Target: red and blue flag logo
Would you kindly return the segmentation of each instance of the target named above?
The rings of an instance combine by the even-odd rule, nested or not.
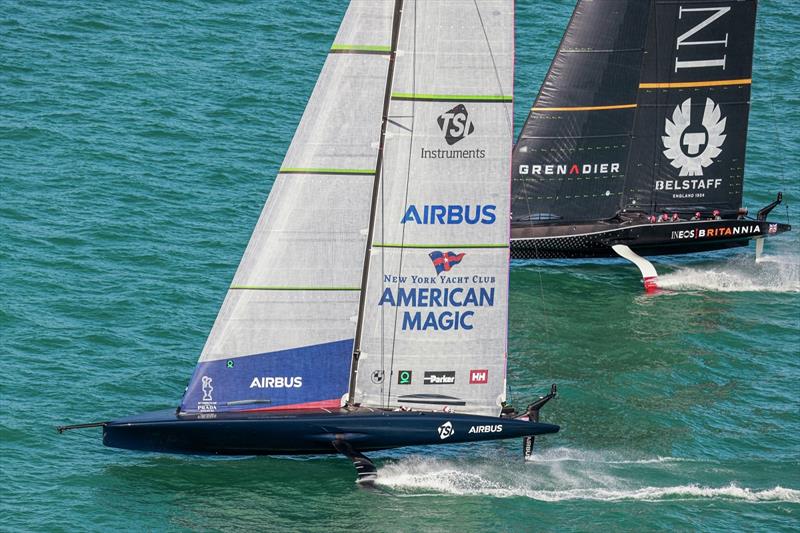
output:
[[[447,252],[435,251],[429,254],[437,274],[450,271],[452,267],[461,262],[465,254],[464,253],[456,254],[450,251]]]

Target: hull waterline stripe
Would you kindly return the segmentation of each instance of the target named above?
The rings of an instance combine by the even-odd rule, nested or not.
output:
[[[531,108],[531,112],[570,112],[591,111],[606,110],[629,109],[636,108],[637,104],[633,103],[633,104],[608,105],[602,106],[587,106],[565,107],[535,107]]]
[[[387,55],[391,53],[391,46],[371,45],[334,44],[329,51],[331,53],[365,54],[380,54]]]
[[[323,168],[282,168],[277,172],[284,174],[325,174],[348,175],[375,175],[375,169],[345,169]]]
[[[455,95],[433,94],[411,93],[393,93],[391,95],[392,100],[409,101],[415,101],[470,102],[487,102],[508,103],[513,101],[513,96],[493,95]]]
[[[242,285],[233,285],[228,288],[231,290],[250,290],[273,291],[360,291],[361,287],[321,287],[299,286],[264,286]]]
[[[688,82],[640,83],[639,88],[644,89],[673,88],[684,88],[707,87],[721,86],[740,85],[749,85],[752,83],[752,79],[749,78],[745,79],[736,79],[726,80],[706,81]]]
[[[381,248],[402,248],[423,249],[432,248],[436,249],[441,248],[480,249],[489,249],[508,248],[510,244],[410,244],[388,243],[374,243],[372,247]]]

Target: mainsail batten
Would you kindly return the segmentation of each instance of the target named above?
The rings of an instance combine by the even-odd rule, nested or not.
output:
[[[512,130],[513,4],[510,0],[480,0],[470,5],[459,1],[420,0],[404,3],[389,107],[382,173],[378,184],[373,233],[364,297],[364,316],[360,335],[358,369],[351,392],[355,404],[376,407],[438,409],[446,407],[455,411],[497,415],[505,395],[505,367],[508,285],[508,176]]]
[[[393,12],[390,1],[352,0],[230,288],[204,348],[181,405],[182,413],[302,407],[337,406],[347,391],[349,364],[352,352],[369,213],[375,169],[387,65],[384,50],[389,43]]]

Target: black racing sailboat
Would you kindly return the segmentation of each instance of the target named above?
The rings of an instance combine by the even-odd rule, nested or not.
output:
[[[656,288],[656,270],[642,255],[680,254],[742,246],[756,238],[756,255],[760,257],[765,237],[790,230],[790,226],[766,220],[770,211],[781,202],[781,194],[753,218],[741,207],[757,0],[579,0],[539,93],[520,134],[513,153],[512,220],[511,245],[513,258],[565,258],[623,256],[641,268],[647,290]]]
[[[440,0],[352,0],[179,408],[99,423],[106,446],[147,451],[201,454],[344,454],[352,460],[361,482],[374,480],[377,470],[363,452],[396,447],[522,438],[524,454],[529,457],[535,435],[558,432],[559,426],[539,422],[539,409],[556,394],[555,387],[520,413],[506,405],[506,370],[510,209],[509,176],[513,130],[513,0],[444,1]]]

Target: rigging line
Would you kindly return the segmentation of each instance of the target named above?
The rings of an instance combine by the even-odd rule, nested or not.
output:
[[[489,53],[496,79],[499,91],[501,95],[505,96],[505,91],[501,80],[492,49],[481,14],[480,10],[477,4],[477,0],[473,0],[473,4],[475,8]],[[509,116],[508,108],[506,108],[506,118],[507,124],[511,131],[513,136],[513,104],[511,107],[511,116]],[[512,89],[513,87],[513,74],[512,76]]]
[[[405,190],[404,203],[403,201],[404,211],[407,209],[413,148],[413,144],[415,124],[416,100],[411,100],[411,118]],[[417,39],[417,1],[413,0],[414,3],[412,43],[411,86],[412,94],[416,94],[416,63],[417,55],[416,51]],[[394,319],[392,333],[391,353],[389,367],[392,375],[393,373],[399,311],[399,307],[396,307],[394,315]],[[405,247],[400,248],[400,255],[398,267],[398,278],[402,273],[403,262],[405,251]],[[400,243],[405,245],[405,234],[406,224],[402,226]],[[389,381],[389,391],[386,399],[387,407],[391,394],[393,380]]]
[[[379,197],[378,188],[382,180],[383,158],[389,109],[391,100],[391,95],[399,33],[400,21],[402,10],[403,0],[395,0],[392,23],[391,50],[387,72],[381,120],[381,130],[371,198],[369,224],[366,242],[364,260],[362,268],[361,290],[360,295],[354,343],[348,387],[348,404],[354,404],[356,380],[361,349],[361,337],[363,332],[364,312],[365,314],[368,278],[377,205]]]
[[[771,121],[779,150],[780,158],[782,164],[780,166],[780,185],[781,189],[786,190],[786,176],[785,169],[786,167],[785,160],[782,154],[787,153],[784,149],[780,133],[780,128],[777,127],[778,121],[775,109],[775,94],[774,94],[772,81],[769,76],[765,76],[767,83],[767,88],[769,92],[770,108],[772,119]],[[789,205],[787,201],[784,205],[785,205],[787,224],[790,224]],[[742,189],[744,188],[744,184],[742,184]]]

